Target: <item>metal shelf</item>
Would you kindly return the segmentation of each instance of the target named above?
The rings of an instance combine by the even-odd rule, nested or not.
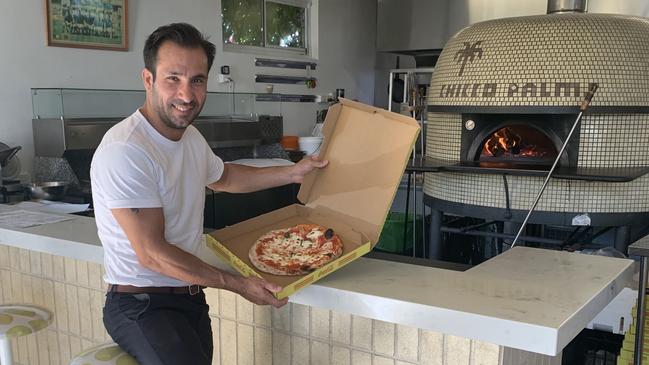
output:
[[[428,74],[432,75],[434,68],[408,68],[406,69],[391,69],[389,76],[388,110],[392,112],[392,105],[394,86],[394,78],[398,75],[404,75],[403,100],[399,111],[403,114],[407,113],[415,119],[417,115],[417,111],[419,111],[419,118],[418,122],[421,128],[419,137],[420,151],[421,157],[417,153],[417,146],[413,146],[412,159],[413,165],[416,160],[425,155],[425,141],[426,109],[426,97],[420,97],[418,88],[410,89],[416,75]],[[417,175],[418,171],[413,170],[406,171],[408,178],[407,183],[408,185],[406,207],[406,222],[408,222],[410,211],[409,206],[411,191],[413,195],[412,211],[413,257],[416,256],[416,230],[418,209],[417,196]],[[422,219],[422,247],[427,247],[425,220],[426,219]],[[429,83],[418,83],[417,86],[424,85],[429,85]],[[425,217],[425,206],[422,211]]]
[[[277,68],[300,69],[305,69],[315,70],[317,65],[315,62],[302,61],[284,60],[271,59],[261,58],[255,58],[255,66],[260,67],[273,67]]]

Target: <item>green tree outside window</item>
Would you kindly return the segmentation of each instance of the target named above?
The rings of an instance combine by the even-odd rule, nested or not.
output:
[[[306,50],[306,8],[265,0],[222,0],[223,44],[233,44],[246,46],[269,47]]]

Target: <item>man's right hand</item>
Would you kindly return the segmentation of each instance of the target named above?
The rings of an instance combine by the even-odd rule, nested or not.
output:
[[[281,300],[277,299],[273,294],[283,290],[280,286],[269,282],[260,278],[250,276],[252,277],[235,277],[235,285],[232,290],[253,303],[259,305],[271,305],[277,308],[284,306],[288,301],[288,297]]]

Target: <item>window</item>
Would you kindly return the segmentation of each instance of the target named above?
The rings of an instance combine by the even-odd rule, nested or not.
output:
[[[308,54],[307,36],[309,0],[222,0],[222,14],[223,44],[238,47],[257,47],[279,49],[302,54]]]

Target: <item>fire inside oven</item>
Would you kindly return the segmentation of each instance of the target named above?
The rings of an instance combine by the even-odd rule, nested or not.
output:
[[[463,165],[475,167],[517,169],[544,169],[549,168],[557,157],[559,150],[569,132],[571,115],[509,114],[464,114],[461,141],[461,161]],[[578,130],[574,136],[565,153],[561,157],[559,167],[576,167],[578,144]]]
[[[558,152],[553,142],[546,134],[534,127],[527,125],[510,125],[498,129],[489,135],[484,141],[477,157],[478,162],[506,162],[532,164],[551,165],[556,157]]]

